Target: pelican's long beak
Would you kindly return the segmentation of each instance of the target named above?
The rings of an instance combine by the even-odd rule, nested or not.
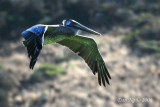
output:
[[[73,22],[75,23],[71,26],[77,29],[79,29],[86,32],[96,35],[99,35],[100,37],[101,34],[83,25],[77,22]]]

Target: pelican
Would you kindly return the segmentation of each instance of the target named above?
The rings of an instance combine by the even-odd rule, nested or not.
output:
[[[95,43],[94,39],[83,36],[78,34],[79,29],[80,30],[96,35],[101,35],[101,34],[85,26],[74,20],[70,19],[67,20],[63,20],[62,25],[45,25],[41,24],[35,25],[26,30],[22,32],[22,38],[23,36],[25,40],[22,42],[25,47],[27,48],[28,56],[31,60],[30,61],[30,66],[29,64],[30,69],[33,69],[39,55],[42,49],[43,45],[45,45],[53,43],[57,43],[59,44],[67,47],[84,59],[92,71],[94,75],[97,73],[98,73],[98,82],[101,87],[101,81],[104,86],[106,85],[106,81],[109,85],[109,79],[111,79],[111,77],[103,60],[100,53],[99,52],[96,42]]]

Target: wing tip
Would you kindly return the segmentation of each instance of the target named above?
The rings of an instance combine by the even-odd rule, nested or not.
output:
[[[112,79],[110,75],[108,76],[110,80],[111,79]]]

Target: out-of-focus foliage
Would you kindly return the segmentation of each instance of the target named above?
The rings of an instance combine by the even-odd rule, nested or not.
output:
[[[37,0],[1,0],[0,3],[0,40],[18,40],[21,36],[21,32],[32,25],[40,23],[45,24],[55,24],[60,23],[64,19],[72,18],[86,25],[91,27],[95,27],[99,29],[105,29],[104,32],[111,31],[113,27],[119,27],[130,28],[131,32],[127,35],[125,40],[130,43],[130,45],[138,47],[143,47],[143,49],[147,49],[148,45],[144,46],[140,45],[139,40],[144,42],[148,44],[147,40],[153,40],[155,42],[159,42],[160,36],[160,8],[160,1],[158,0],[101,0]],[[158,47],[157,44],[155,43],[156,47]]]
[[[2,65],[0,63],[0,70],[6,71],[6,68]]]
[[[55,65],[45,64],[43,65],[42,65],[34,71],[30,78],[30,82],[34,83],[37,82],[43,82],[44,80],[57,78],[58,76],[62,75],[65,71],[65,70],[62,66],[58,65]]]
[[[137,48],[141,49],[146,52],[153,53],[154,53],[159,56],[160,50],[160,16],[158,16],[158,13],[156,16],[150,13],[141,13],[140,16],[140,21],[136,22],[135,23],[131,30],[129,34],[127,35],[126,36],[124,40],[128,43],[129,43],[129,45],[135,48]]]

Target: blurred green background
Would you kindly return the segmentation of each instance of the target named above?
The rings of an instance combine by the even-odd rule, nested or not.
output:
[[[159,59],[160,55],[160,0],[0,0],[0,106],[3,107],[60,107],[94,107],[131,106],[135,107],[139,106],[152,107],[156,107],[160,106],[160,88],[158,83],[160,82],[160,63]],[[44,46],[38,61],[33,71],[28,69],[29,61],[26,50],[21,43],[22,39],[21,34],[22,31],[36,24],[61,24],[63,19],[73,19],[103,34],[101,38],[91,35],[87,35],[93,37],[97,43],[100,51],[112,76],[111,85],[104,87],[99,87],[96,76],[92,75],[91,71],[87,66],[84,61],[68,49],[57,44],[53,45]],[[140,99],[140,102],[137,101],[131,102],[131,99]]]

